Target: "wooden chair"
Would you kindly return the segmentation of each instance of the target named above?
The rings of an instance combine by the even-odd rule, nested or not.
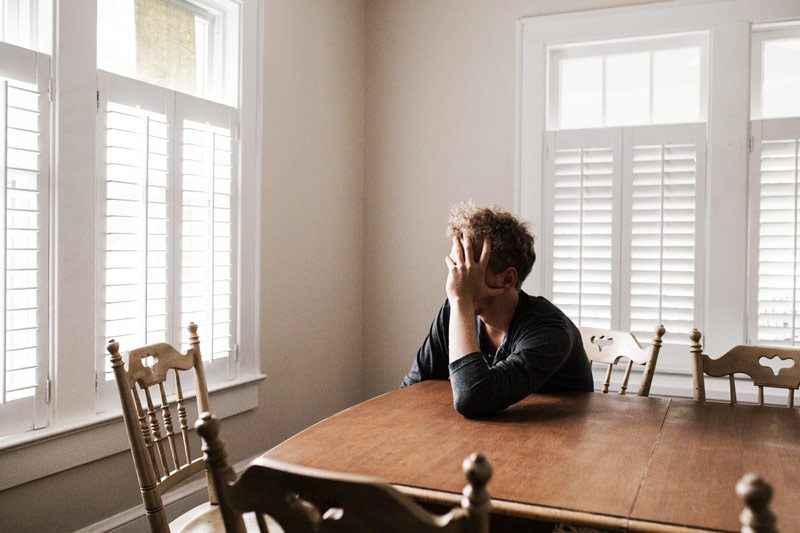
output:
[[[242,513],[255,512],[261,532],[268,531],[264,515],[271,516],[286,532],[347,532],[356,533],[445,532],[484,533],[488,531],[490,497],[486,487],[492,473],[491,466],[482,455],[473,454],[462,463],[469,484],[464,488],[461,506],[442,516],[432,515],[418,506],[392,486],[375,479],[296,466],[263,458],[254,461],[238,479],[228,465],[224,445],[219,436],[219,423],[211,413],[203,413],[195,425],[204,442],[203,448],[219,499],[226,533],[243,533]]]
[[[712,359],[702,352],[702,347],[700,343],[701,333],[694,328],[690,335],[691,348],[690,348],[693,364],[694,399],[701,401],[706,400],[704,374],[714,377],[728,376],[730,389],[730,404],[735,405],[737,401],[734,374],[741,373],[748,375],[758,388],[758,405],[764,405],[764,387],[770,387],[788,389],[788,407],[794,407],[794,392],[800,385],[800,349],[791,348],[745,345],[737,345],[717,359]],[[782,368],[776,373],[772,368],[761,363],[762,358],[772,359],[776,357],[782,361],[791,361],[790,366]]]
[[[585,351],[590,361],[607,364],[607,369],[602,391],[608,394],[613,368],[624,356],[628,361],[619,392],[620,396],[626,394],[633,364],[646,365],[638,391],[638,396],[649,396],[652,380],[662,343],[662,338],[666,331],[663,325],[655,327],[655,333],[649,348],[643,348],[632,333],[627,332],[585,327],[580,328],[582,338]]]
[[[205,460],[199,453],[192,459],[187,418],[181,381],[181,371],[194,370],[198,412],[209,411],[208,394],[196,324],[190,323],[188,327],[191,348],[183,355],[167,343],[159,343],[134,349],[127,353],[124,362],[119,350],[119,343],[112,339],[107,346],[121,401],[123,417],[150,528],[155,532],[165,532],[201,513],[213,509],[207,504],[196,508],[177,520],[172,524],[168,524],[162,501],[163,494],[192,475],[205,470]],[[174,401],[177,412],[177,434],[165,388],[165,382],[170,373],[174,373],[177,397]],[[208,477],[210,502],[215,502],[212,482]],[[152,366],[144,366],[145,358],[151,358]],[[143,391],[145,400],[144,405],[139,391]]]
[[[739,518],[742,525],[741,533],[777,533],[776,520],[775,516],[768,506],[772,496],[772,487],[756,474],[748,473],[736,484],[736,492],[746,505]]]

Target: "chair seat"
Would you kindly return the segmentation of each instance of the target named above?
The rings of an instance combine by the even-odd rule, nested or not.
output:
[[[190,510],[174,520],[170,524],[170,531],[174,533],[221,533],[225,531],[223,520],[218,505],[212,505],[206,502]],[[243,515],[246,531],[251,532],[258,532],[259,530],[254,513],[247,513]],[[266,516],[267,525],[270,533],[284,533],[284,531],[277,522],[270,517]]]

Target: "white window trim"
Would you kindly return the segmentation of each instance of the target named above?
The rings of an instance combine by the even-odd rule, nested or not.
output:
[[[96,153],[96,0],[70,0],[69,5],[57,4],[54,15],[54,33],[60,40],[52,61],[55,80],[51,177],[51,286],[50,307],[52,328],[49,376],[53,381],[52,400],[47,407],[48,428],[0,438],[0,470],[7,473],[0,481],[2,490],[99,459],[128,449],[126,434],[118,413],[96,414],[94,405],[95,382],[94,282],[85,275],[95,271]],[[240,113],[239,189],[237,277],[239,285],[237,337],[239,370],[237,379],[210,387],[212,406],[222,416],[228,416],[257,407],[259,383],[266,377],[260,373],[260,194],[262,89],[263,85],[261,36],[263,31],[258,0],[237,0],[240,5],[241,31],[239,46],[244,50],[258,50],[257,54],[242,54],[234,67],[234,75],[241,73],[238,98],[240,109],[250,110]],[[55,352],[67,354],[84,354],[57,361]],[[70,124],[70,129],[59,129],[58,124]],[[59,57],[71,58],[69,62],[59,62]]]
[[[516,210],[533,223],[539,247],[546,236],[544,175],[547,89],[545,85],[548,47],[586,41],[599,41],[650,35],[709,31],[711,36],[709,70],[708,145],[706,192],[705,210],[705,289],[702,305],[706,312],[704,339],[707,353],[721,353],[746,339],[747,269],[747,184],[750,111],[749,104],[750,71],[742,66],[750,63],[751,25],[800,18],[800,4],[776,0],[725,0],[706,2],[688,0],[631,7],[606,9],[522,19],[518,27],[519,82],[517,96],[517,189]],[[524,287],[532,292],[547,293],[542,267],[536,268]],[[715,49],[725,53],[714,54]]]

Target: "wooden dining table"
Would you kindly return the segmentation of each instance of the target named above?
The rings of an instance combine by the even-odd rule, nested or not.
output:
[[[304,466],[376,477],[388,481],[420,501],[444,505],[457,505],[465,482],[460,461],[475,450],[487,456],[495,472],[489,484],[493,513],[510,517],[633,531],[741,530],[739,515],[744,505],[735,492],[736,482],[747,472],[759,473],[775,489],[771,506],[782,532],[800,531],[800,410],[779,407],[730,404],[581,392],[558,395],[534,394],[498,414],[479,419],[466,419],[454,411],[449,381],[427,381],[373,398],[336,414],[295,435],[266,453],[266,457]]]

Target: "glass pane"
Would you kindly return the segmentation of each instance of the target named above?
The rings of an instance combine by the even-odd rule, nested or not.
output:
[[[0,16],[2,24],[2,41],[19,46],[31,49],[35,48],[34,37],[34,19],[32,6],[33,0],[0,0]]]
[[[611,55],[606,57],[606,126],[612,126],[646,124],[650,122],[650,54],[646,52],[636,53]]]
[[[762,97],[762,118],[770,118],[794,116],[800,116],[800,38],[764,42],[763,52]]]
[[[560,86],[559,103],[560,129],[568,129],[598,127],[602,126],[603,110],[603,57],[590,57],[586,58],[565,59],[560,62]]]
[[[208,73],[209,22],[188,9],[171,0],[98,0],[98,68],[192,95],[204,96]]]
[[[663,50],[654,52],[654,98],[653,123],[668,123],[693,122],[701,120],[700,113],[700,47],[687,48]]]

